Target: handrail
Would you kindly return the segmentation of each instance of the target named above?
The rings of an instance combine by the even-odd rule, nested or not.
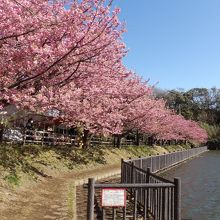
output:
[[[173,183],[173,181],[171,181],[162,177],[156,175],[152,173],[150,173],[150,177],[151,176],[156,179],[165,183]]]
[[[132,183],[128,184],[124,183],[120,184],[101,184],[97,183],[93,186],[96,188],[124,188],[129,189],[133,188],[132,189],[155,188],[161,188],[174,187],[174,183],[136,183],[130,184]]]
[[[159,155],[153,155],[145,157],[141,157],[140,159],[140,157],[126,160],[123,161],[127,162],[131,162],[135,160],[138,161],[138,160],[142,160],[150,158],[154,158],[159,157],[165,155],[170,155],[181,152],[186,152],[197,149],[206,149],[207,151],[207,146],[202,146],[204,147],[198,147],[184,150],[180,151],[177,151],[168,153]]]
[[[150,168],[153,173],[160,171],[172,166],[185,160],[200,154],[209,150],[207,148],[206,146],[203,147],[195,148],[182,151],[175,152],[171,153],[154,156],[141,158],[137,158],[133,159],[125,160],[126,163],[134,163],[135,166],[142,169],[147,170],[147,168]]]

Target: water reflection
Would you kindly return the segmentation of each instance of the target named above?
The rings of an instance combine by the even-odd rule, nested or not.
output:
[[[210,151],[203,154],[178,166],[167,171],[161,175],[169,179],[173,179],[175,177],[180,177],[182,184],[182,215],[183,219],[188,220],[220,220],[220,151]]]

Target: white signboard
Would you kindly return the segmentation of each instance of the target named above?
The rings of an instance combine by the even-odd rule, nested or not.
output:
[[[126,205],[126,190],[124,189],[117,189],[105,188],[107,189],[102,189],[102,194],[101,203],[103,207],[125,207]]]

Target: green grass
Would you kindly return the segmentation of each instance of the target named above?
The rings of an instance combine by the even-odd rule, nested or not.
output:
[[[20,182],[20,177],[16,174],[12,174],[14,173],[10,174],[9,174],[4,177],[4,181],[5,179],[9,184],[13,186],[14,185],[15,186],[19,186]]]
[[[122,158],[124,159],[140,157],[151,155],[167,153],[178,150],[182,150],[189,147],[187,146],[173,146],[161,147],[157,146],[153,147],[145,146],[124,146],[120,149],[116,148],[99,146],[87,149],[79,149],[67,146],[49,146],[29,145],[25,146],[19,145],[0,145],[0,184],[3,185],[7,184],[10,186],[20,186],[28,182],[35,182],[40,179],[45,178],[66,172],[70,172],[72,170],[79,170],[102,166],[104,165],[119,164]]]

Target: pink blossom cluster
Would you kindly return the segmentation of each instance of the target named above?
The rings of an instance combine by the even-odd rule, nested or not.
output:
[[[165,101],[156,99],[151,95],[152,88],[147,82],[143,82],[137,75],[126,69],[121,60],[126,54],[126,48],[122,38],[125,28],[118,18],[119,9],[111,10],[111,1],[101,0],[62,1],[32,0],[1,0],[0,5],[0,94],[1,107],[6,103],[13,103],[22,108],[26,108],[38,112],[44,112],[50,110],[55,110],[59,112],[58,119],[70,126],[82,127],[90,132],[98,134],[121,134],[128,131],[138,130],[144,133],[155,135],[157,139],[173,140],[189,140],[203,143],[207,138],[206,132],[195,122],[188,120],[166,108]]]

